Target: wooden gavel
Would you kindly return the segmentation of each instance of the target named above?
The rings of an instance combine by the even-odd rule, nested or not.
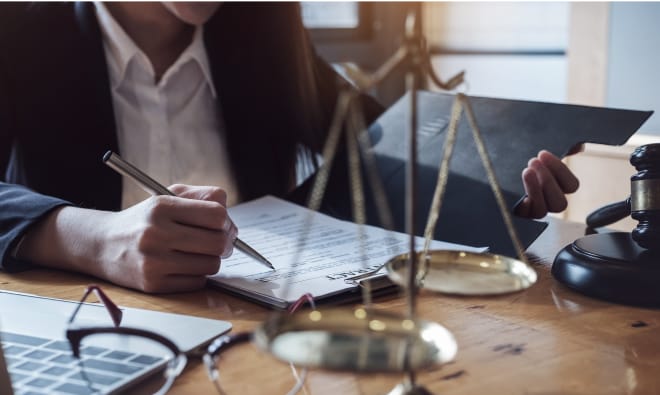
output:
[[[594,211],[586,218],[586,224],[591,228],[606,226],[629,215],[639,222],[632,232],[632,237],[639,246],[648,249],[660,249],[660,143],[643,145],[635,149],[631,155],[630,162],[638,172],[631,177],[631,196],[623,201],[610,204]]]

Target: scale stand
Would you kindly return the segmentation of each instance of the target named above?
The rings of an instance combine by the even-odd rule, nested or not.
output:
[[[383,265],[396,261],[401,264],[397,273],[406,292],[407,314],[396,314],[370,308],[368,288],[363,288],[364,307],[353,309],[340,308],[317,310],[286,315],[274,315],[255,331],[253,339],[258,346],[281,360],[303,367],[360,373],[405,373],[404,381],[391,390],[390,395],[424,395],[432,393],[416,382],[416,372],[453,361],[457,351],[457,344],[452,334],[440,324],[419,319],[416,310],[417,295],[420,287],[426,288],[440,272],[445,279],[448,267],[435,265],[439,256],[465,276],[475,275],[497,282],[499,278],[492,274],[525,273],[530,277],[506,283],[498,289],[479,290],[478,295],[517,291],[528,287],[536,281],[536,275],[531,267],[525,268],[516,265],[527,265],[487,154],[470,105],[465,95],[458,94],[452,114],[454,127],[450,130],[454,138],[461,107],[465,109],[480,154],[512,240],[523,262],[496,255],[452,251],[453,255],[445,255],[446,251],[428,251],[428,240],[423,252],[417,252],[414,233],[417,180],[417,92],[427,77],[441,89],[451,90],[463,82],[463,71],[444,84],[434,73],[420,26],[413,13],[406,18],[405,41],[398,51],[374,73],[368,76],[355,68],[347,68],[346,72],[358,88],[340,92],[323,153],[323,163],[316,176],[307,207],[318,211],[343,128],[347,131],[346,137],[354,219],[357,224],[365,224],[364,192],[361,180],[358,146],[362,149],[381,220],[387,226],[382,213],[386,207],[380,183],[373,180],[378,175],[370,148],[365,142],[366,126],[358,108],[358,93],[368,91],[377,85],[401,64],[407,65],[406,86],[410,96],[410,111],[408,129],[408,161],[406,169],[406,229],[409,236],[409,253],[394,258]],[[445,187],[453,142],[447,142],[429,223],[434,228]],[[306,237],[304,232],[300,246],[304,246]]]
[[[409,253],[406,295],[408,313],[404,315],[371,309],[367,286],[362,288],[365,306],[354,309],[339,308],[323,309],[289,315],[274,315],[257,328],[253,337],[255,344],[281,360],[303,367],[360,373],[406,373],[405,381],[395,388],[393,394],[431,394],[427,390],[415,383],[415,371],[447,363],[454,359],[457,351],[457,344],[452,334],[440,324],[419,319],[416,314],[417,284],[417,256]],[[415,238],[414,233],[417,155],[416,148],[417,112],[416,93],[422,83],[420,77],[432,70],[420,28],[414,14],[407,16],[405,41],[396,53],[372,75],[361,74],[358,69],[346,70],[361,78],[354,78],[358,88],[346,89],[340,92],[323,153],[323,164],[316,175],[307,206],[312,210],[318,210],[323,196],[342,131],[346,130],[346,137],[354,221],[358,224],[365,224],[365,202],[360,170],[359,146],[362,150],[368,175],[373,189],[381,221],[387,227],[388,216],[382,213],[390,210],[381,199],[385,200],[369,141],[364,120],[359,107],[359,92],[366,92],[386,78],[398,65],[407,64],[406,85],[411,94],[410,120],[408,133],[410,152],[406,176],[406,207],[407,229],[410,236],[410,251],[415,252]],[[442,88],[452,88],[463,82],[463,72],[444,84],[433,74],[433,79]],[[300,245],[304,247],[306,236],[304,232]]]

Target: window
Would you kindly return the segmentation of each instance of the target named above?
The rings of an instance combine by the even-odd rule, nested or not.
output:
[[[301,2],[301,7],[303,22],[308,29],[314,41],[367,39],[371,34],[372,21],[371,20],[371,5],[367,3],[357,2]]]
[[[304,22],[319,55],[330,63],[353,62],[369,73],[374,71],[395,53],[402,41],[405,19],[409,12],[421,13],[421,3],[415,2],[302,2],[301,5]],[[393,74],[371,92],[384,106],[389,106],[401,97],[405,90],[402,70],[396,70]]]
[[[496,2],[492,3],[470,2],[464,3],[451,2],[447,3],[424,3],[424,31],[431,47],[433,67],[443,80],[465,69],[469,95],[556,102],[566,102],[567,72],[566,50],[568,39],[569,3],[561,2]]]
[[[357,2],[303,2],[301,4],[303,21],[306,27],[315,29],[322,28],[338,28],[347,29],[356,28],[359,24],[359,8]]]

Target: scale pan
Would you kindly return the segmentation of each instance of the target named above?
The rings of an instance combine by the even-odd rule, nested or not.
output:
[[[417,280],[419,288],[444,293],[462,295],[494,295],[508,293],[523,290],[534,284],[537,279],[536,273],[530,265],[519,260],[504,256],[487,253],[480,253],[446,250],[430,250],[425,258],[418,252],[418,268]],[[401,286],[407,286],[407,274],[409,253],[396,256],[386,263],[389,279]]]
[[[410,370],[416,370],[451,361],[456,355],[457,345],[453,335],[444,327],[436,323],[416,319],[411,321],[396,314],[361,308],[353,309],[344,309],[334,308],[326,310],[303,311],[290,315],[275,315],[258,327],[253,336],[254,343],[260,348],[270,353],[278,359],[303,367],[356,372],[402,372]]]

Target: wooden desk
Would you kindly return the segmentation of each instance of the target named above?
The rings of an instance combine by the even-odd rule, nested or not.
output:
[[[453,332],[458,342],[459,351],[455,362],[418,375],[418,380],[435,394],[481,394],[498,395],[531,394],[542,395],[567,394],[660,394],[660,310],[627,307],[591,299],[572,292],[554,280],[549,271],[552,260],[559,249],[581,235],[582,225],[553,221],[551,226],[529,250],[534,255],[539,278],[538,283],[525,292],[492,298],[453,297],[424,293],[420,296],[419,313],[422,318],[441,323]],[[268,310],[212,289],[191,293],[160,296],[145,295],[108,284],[103,284],[112,298],[121,305],[195,315],[232,321],[235,331],[252,330],[267,316]],[[285,394],[292,382],[288,366],[257,350],[250,344],[227,351],[223,357],[221,372],[227,394]],[[88,277],[49,270],[35,270],[17,275],[0,274],[0,288],[68,299],[78,300],[86,284],[97,281]],[[367,377],[313,371],[308,378],[306,387],[309,394],[384,394],[398,382],[400,375],[376,375]],[[216,394],[199,361],[192,361],[171,392],[175,394]],[[405,304],[402,298],[393,296],[376,302],[379,308],[403,312]]]

